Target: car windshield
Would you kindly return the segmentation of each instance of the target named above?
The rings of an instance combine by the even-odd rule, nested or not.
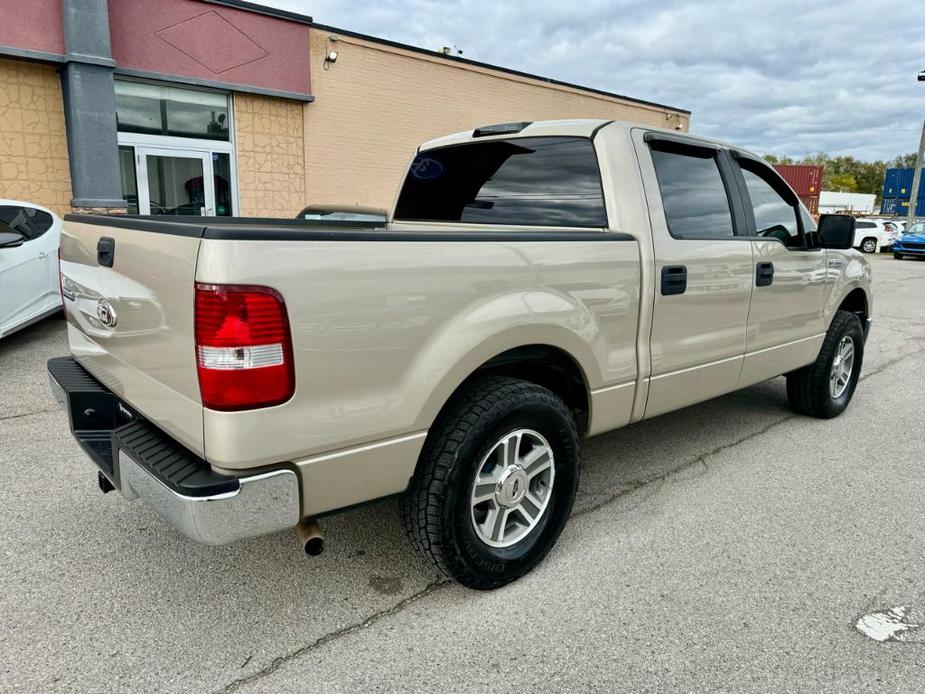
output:
[[[925,222],[916,222],[907,229],[905,231],[906,234],[912,234],[925,235]]]

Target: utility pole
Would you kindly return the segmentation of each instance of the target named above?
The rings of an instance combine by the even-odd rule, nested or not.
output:
[[[907,216],[907,223],[906,228],[910,229],[916,218],[916,210],[918,202],[918,193],[923,163],[923,157],[925,157],[925,123],[923,123],[923,128],[916,159],[910,198],[910,204]]]

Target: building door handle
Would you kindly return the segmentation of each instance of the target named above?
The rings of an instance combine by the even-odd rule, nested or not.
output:
[[[686,290],[687,284],[687,273],[686,266],[681,265],[677,266],[663,266],[661,272],[661,294],[666,296],[683,294]]]
[[[759,262],[756,267],[756,278],[755,283],[757,287],[767,286],[772,285],[774,273],[774,267],[772,262]]]

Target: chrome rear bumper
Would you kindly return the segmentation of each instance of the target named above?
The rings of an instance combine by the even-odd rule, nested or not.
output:
[[[118,458],[121,483],[120,493],[127,499],[141,499],[184,535],[200,543],[211,545],[222,545],[241,539],[263,535],[296,526],[299,522],[299,487],[296,475],[292,470],[284,469],[238,478],[240,485],[237,490],[209,496],[194,497],[181,494],[167,487],[124,450],[120,450]]]

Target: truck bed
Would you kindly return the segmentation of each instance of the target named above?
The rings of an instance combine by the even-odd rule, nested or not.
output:
[[[636,332],[639,308],[639,249],[631,235],[603,231],[424,224],[387,225],[369,223],[241,218],[223,219],[69,215],[62,239],[62,264],[71,350],[76,360],[120,399],[219,471],[234,471],[287,462],[304,471],[321,471],[347,451],[360,453],[357,474],[366,475],[366,487],[353,485],[342,476],[311,475],[319,483],[303,487],[314,512],[403,490],[427,431],[446,399],[468,374],[508,349],[533,344],[560,349],[578,359],[591,389],[602,389],[605,403],[594,412],[599,430],[628,422],[636,370]],[[292,335],[296,388],[291,400],[275,406],[236,412],[219,412],[202,406],[197,377],[193,311],[195,284],[270,287],[283,297]],[[117,326],[102,327],[95,311],[103,299],[119,314]],[[113,267],[100,265],[97,245],[106,237],[114,244]]]

